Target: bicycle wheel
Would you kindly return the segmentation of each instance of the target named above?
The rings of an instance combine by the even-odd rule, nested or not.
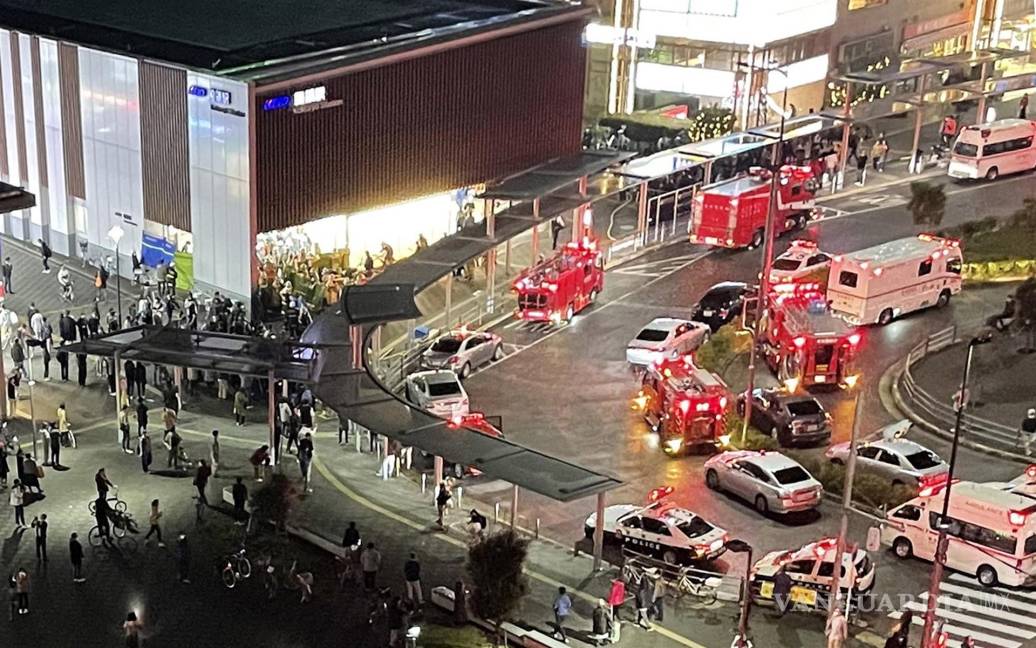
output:
[[[245,579],[250,578],[252,571],[252,567],[250,561],[244,557],[238,558],[237,567],[237,573],[241,579]]]
[[[95,515],[96,513],[96,502],[92,499],[88,504],[88,509],[91,515]]]
[[[128,507],[126,502],[122,500],[117,499],[112,509],[119,513],[124,513],[127,511]]]
[[[120,521],[120,523],[114,524],[112,526],[112,532],[115,537],[119,539],[124,538],[127,533],[126,526],[124,521]]]
[[[227,589],[233,589],[237,583],[237,578],[230,563],[227,563],[221,571],[221,580]]]
[[[101,538],[101,531],[95,525],[86,535],[86,539],[90,544],[91,547],[100,547],[103,541]]]

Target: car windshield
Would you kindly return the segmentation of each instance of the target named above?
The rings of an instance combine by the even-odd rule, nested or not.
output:
[[[978,152],[978,148],[976,144],[970,144],[962,142],[958,142],[954,149],[954,154],[964,157],[976,157]]]
[[[906,456],[907,461],[916,469],[921,470],[932,468],[938,466],[941,462],[940,458],[934,453],[928,450],[921,450]]]
[[[721,307],[732,301],[735,297],[735,292],[723,290],[705,294],[699,303],[699,308],[716,308]]]
[[[455,395],[460,393],[460,386],[458,382],[440,382],[436,383],[428,383],[429,396],[438,397]]]
[[[794,466],[775,471],[774,475],[779,483],[783,485],[806,481],[810,479],[810,475],[800,466]]]
[[[677,528],[687,536],[691,538],[697,537],[705,534],[711,532],[714,528],[711,524],[696,516],[692,520],[678,523]]]
[[[779,271],[790,271],[797,270],[801,264],[800,260],[788,258],[777,258],[772,263],[772,269]]]
[[[432,345],[431,350],[437,353],[446,353],[453,354],[460,350],[462,340],[457,338],[449,337],[444,337],[439,339]]]
[[[669,335],[668,331],[659,329],[645,328],[637,335],[636,339],[641,341],[652,342],[658,342],[665,341]]]
[[[786,406],[788,410],[792,415],[797,417],[806,416],[811,416],[819,414],[823,411],[818,402],[813,400],[800,400],[788,402]]]

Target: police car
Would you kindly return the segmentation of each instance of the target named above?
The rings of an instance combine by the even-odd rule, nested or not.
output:
[[[669,502],[660,500],[646,506],[627,504],[615,505],[605,508],[603,527],[605,539],[619,542],[626,548],[636,552],[655,556],[667,563],[674,564],[713,560],[726,551],[727,532],[713,525],[694,513]],[[595,512],[586,519],[584,529],[587,537],[592,538],[598,519]]]
[[[772,261],[769,283],[783,283],[826,272],[831,266],[831,256],[819,250],[815,242],[804,240],[794,240],[788,250]]]
[[[793,603],[813,608],[826,605],[832,583],[837,541],[833,538],[826,538],[805,545],[798,550],[769,552],[754,564],[751,574],[751,587],[755,598],[763,600],[773,600],[774,577],[782,569],[792,580],[790,596]],[[856,593],[866,594],[874,587],[875,567],[866,551],[858,548],[843,553],[843,572],[840,583],[844,590],[852,589]]]

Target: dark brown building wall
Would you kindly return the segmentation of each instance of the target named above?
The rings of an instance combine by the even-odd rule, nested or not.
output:
[[[153,222],[172,226],[187,232],[191,231],[188,147],[187,96],[186,74],[183,70],[143,61],[138,68],[140,95],[140,114],[142,161],[143,201],[145,218]]]
[[[259,231],[268,231],[335,214],[347,213],[502,177],[579,149],[585,65],[581,41],[582,17],[569,21],[324,80],[328,101],[341,100],[343,105],[303,114],[288,110],[264,111],[261,104],[272,95],[256,95],[257,206]]]

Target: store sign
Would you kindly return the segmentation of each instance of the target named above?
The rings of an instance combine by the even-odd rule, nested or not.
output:
[[[188,94],[200,98],[204,98],[208,97],[213,104],[224,106],[228,106],[232,104],[232,95],[230,91],[217,88],[209,88],[199,85],[191,85],[188,90]]]
[[[626,29],[603,24],[588,24],[583,32],[584,44],[625,45],[642,49],[653,49],[656,44],[656,38],[654,34],[644,33],[632,28]]]
[[[937,31],[970,22],[970,17],[967,10],[961,10],[950,14],[935,18],[906,25],[903,29],[903,39],[905,40],[913,38],[919,35]]]
[[[263,111],[275,111],[289,108],[295,113],[302,113],[340,106],[344,103],[341,99],[328,101],[326,86],[316,86],[307,89],[296,91],[290,95],[280,95],[263,100]]]

